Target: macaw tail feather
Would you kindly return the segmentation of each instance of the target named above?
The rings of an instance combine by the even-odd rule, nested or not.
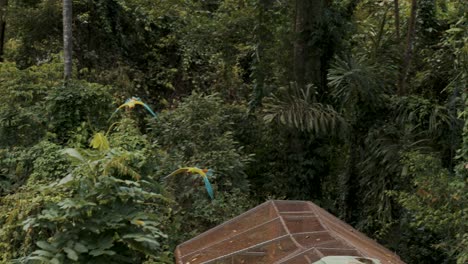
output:
[[[206,188],[209,195],[212,200],[214,199],[214,196],[212,187],[207,177],[203,177],[203,178],[205,185]]]

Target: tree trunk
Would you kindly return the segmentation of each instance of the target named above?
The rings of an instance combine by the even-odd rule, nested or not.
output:
[[[318,87],[321,87],[322,83],[321,50],[317,45],[314,46],[309,44],[313,33],[319,31],[321,25],[324,6],[324,0],[296,0],[295,30],[296,38],[294,45],[294,72],[295,80],[299,88],[303,88],[308,84],[313,84]]]
[[[265,43],[272,41],[271,36],[269,29],[267,14],[272,3],[272,0],[260,0],[259,4],[258,23],[256,27],[255,38],[257,45],[256,55],[254,61],[255,68],[252,73],[254,81],[253,92],[253,97],[249,104],[250,110],[253,110],[258,107],[261,106],[264,95],[264,90],[265,82],[269,66],[269,62],[264,60],[266,59],[265,52]]]
[[[400,80],[398,90],[398,95],[402,96],[407,93],[407,78],[409,70],[411,63],[413,53],[413,49],[416,25],[417,4],[417,0],[412,0],[411,12],[409,22],[407,37],[406,44],[406,48],[403,60],[402,71],[401,69]]]
[[[6,11],[8,4],[8,0],[0,0],[0,62],[3,62],[4,60],[3,56],[4,54],[5,33],[6,31]]]
[[[396,32],[397,40],[400,40],[400,23],[399,6],[399,2],[398,0],[394,0],[394,4],[395,20],[395,28]]]
[[[351,0],[346,7],[346,11],[344,15],[344,17],[345,19],[350,20],[354,14],[355,11],[358,4],[359,4],[360,0]]]
[[[313,83],[318,90],[323,90],[324,82],[323,83],[322,73],[324,72],[322,68],[322,57],[323,49],[318,45],[315,42],[314,45],[308,45],[308,59],[306,65],[306,80],[308,84]],[[313,38],[313,34],[316,32],[321,32],[322,22],[322,18],[324,6],[324,0],[314,0],[310,1],[309,10],[309,28],[308,33],[310,37],[308,38]],[[314,39],[318,39],[316,35]]]
[[[305,64],[307,55],[306,52],[306,19],[308,14],[307,9],[307,0],[296,0],[295,29],[296,37],[294,45],[294,74],[295,80],[299,88],[304,88],[305,84]]]
[[[375,42],[373,54],[372,55],[372,59],[375,61],[377,57],[380,47],[381,42],[385,31],[385,27],[387,19],[387,15],[389,8],[390,7],[387,7],[384,12],[381,23],[380,22],[379,30],[377,34],[377,38]]]
[[[71,78],[72,72],[72,0],[63,0],[63,31],[64,53],[64,78],[66,83]]]
[[[357,172],[357,165],[359,158],[359,145],[358,141],[359,135],[356,134],[357,130],[353,127],[350,132],[350,140],[348,153],[349,157],[347,163],[345,172],[341,183],[342,187],[342,194],[340,203],[341,211],[341,216],[349,223],[353,223],[355,220],[355,213],[358,208],[359,202],[358,196],[359,186],[358,182],[359,180]]]

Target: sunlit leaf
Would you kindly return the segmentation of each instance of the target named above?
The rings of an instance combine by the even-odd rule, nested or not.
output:
[[[106,136],[103,133],[99,132],[94,135],[92,141],[91,139],[90,145],[92,148],[97,149],[100,151],[110,150],[108,149],[110,149],[109,144],[109,143]]]

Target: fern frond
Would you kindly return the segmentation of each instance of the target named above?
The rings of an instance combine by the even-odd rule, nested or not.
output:
[[[141,175],[126,164],[129,158],[127,155],[121,155],[123,156],[118,156],[112,157],[109,161],[105,163],[104,168],[103,174],[107,176],[108,175],[110,175],[111,170],[115,170],[118,174],[129,176],[136,180],[140,180],[141,179]]]

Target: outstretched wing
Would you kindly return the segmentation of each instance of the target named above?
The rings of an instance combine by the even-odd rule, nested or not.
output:
[[[130,107],[129,103],[130,101],[130,99],[128,99],[124,102],[126,103],[124,103],[117,108],[109,118],[109,120],[112,119],[112,118],[121,108],[129,106],[127,107]]]
[[[174,171],[168,175],[163,178],[166,179],[172,176],[182,173],[188,172],[189,168],[190,167],[183,167],[185,168],[180,168]]]
[[[120,107],[116,109],[111,115],[108,120],[108,122],[111,118],[112,120],[112,118],[120,109]]]
[[[189,173],[198,174],[202,176],[203,177],[205,177],[206,176],[205,171],[197,167],[189,167],[187,168]]]
[[[152,114],[155,119],[157,116],[157,114],[146,104],[142,102],[140,104],[149,112]]]
[[[142,102],[140,98],[137,97],[134,97],[127,99],[125,102],[116,109],[109,119],[111,119],[121,108],[126,107],[133,108],[136,104],[143,106],[155,119],[157,116],[157,115],[149,106]]]
[[[124,107],[130,107],[130,102],[126,102],[124,103],[117,108],[117,110],[118,110]]]
[[[203,170],[196,167],[184,167],[176,170],[170,174],[164,177],[164,179],[166,179],[172,176],[182,173],[188,173],[199,174],[203,179],[205,186],[206,189],[211,199],[214,199],[214,195],[212,187],[208,179],[207,175]],[[208,170],[208,175],[212,174],[212,170]]]

